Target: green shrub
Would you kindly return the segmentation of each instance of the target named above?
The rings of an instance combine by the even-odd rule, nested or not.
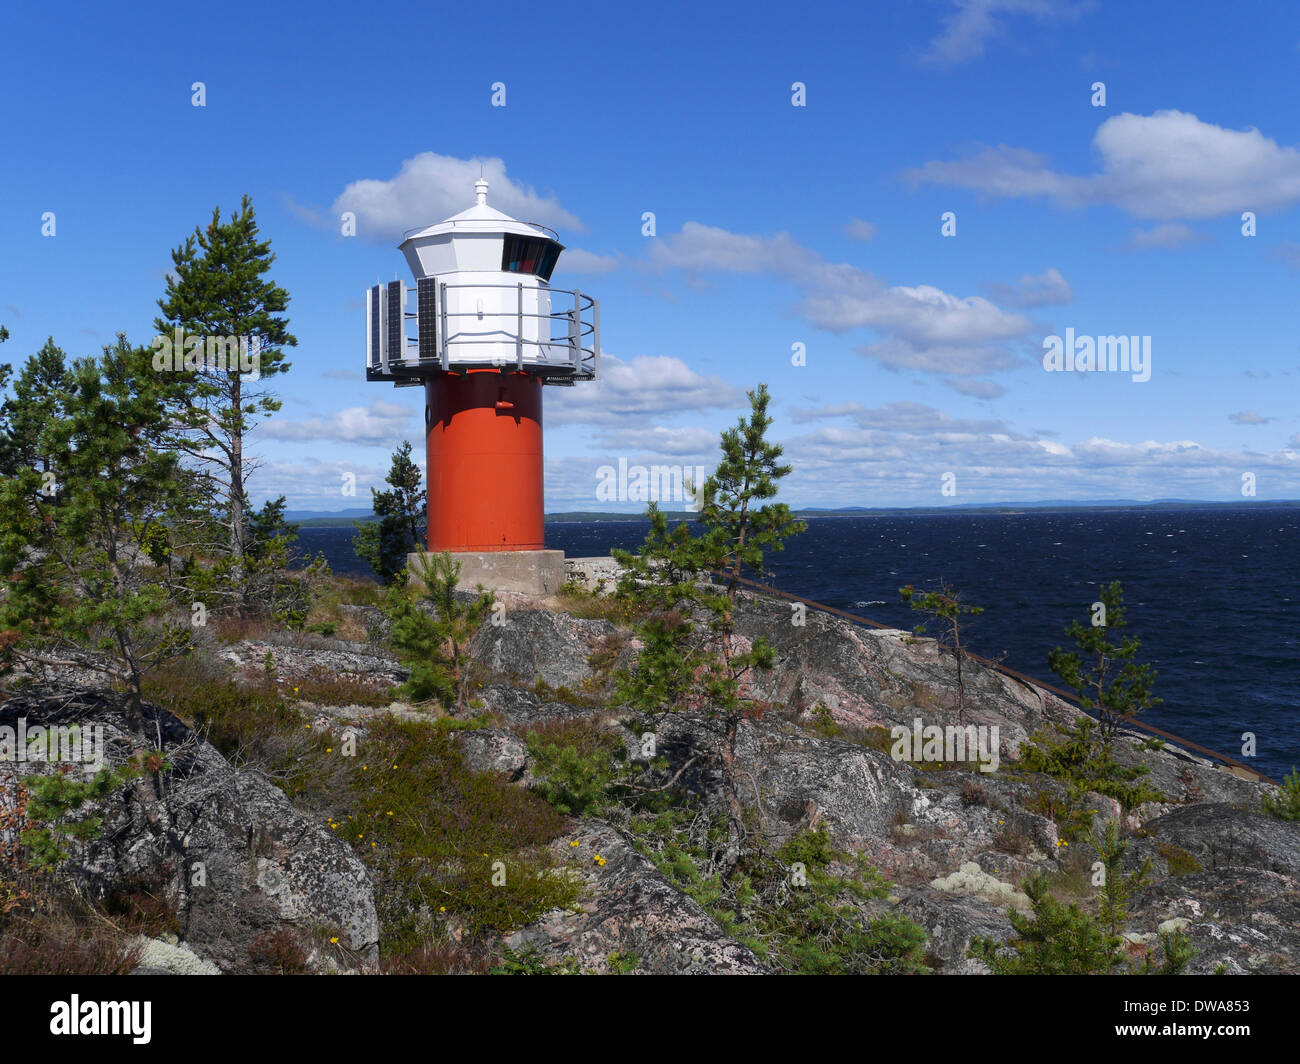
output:
[[[577,958],[570,957],[559,961],[549,962],[542,958],[536,946],[527,943],[517,951],[505,946],[500,962],[490,970],[492,975],[572,975],[581,974],[581,964]]]
[[[555,596],[566,613],[578,618],[607,620],[618,625],[627,625],[636,621],[642,612],[633,599],[625,595],[613,594],[606,595],[587,591],[580,579],[570,576]]]
[[[1087,838],[1096,810],[1083,805],[1082,792],[1065,796],[1058,795],[1046,790],[1038,790],[1024,800],[1025,808],[1054,822],[1063,838],[1070,842],[1077,843]]]
[[[616,951],[609,954],[606,959],[610,975],[626,975],[633,974],[640,965],[640,960],[637,954]]]
[[[1284,780],[1280,793],[1276,796],[1266,793],[1262,798],[1262,808],[1267,815],[1286,820],[1300,820],[1300,773],[1294,767],[1292,771]]]
[[[1145,802],[1161,802],[1166,798],[1144,780],[1150,769],[1143,765],[1124,765],[1114,759],[1110,746],[1094,735],[1095,721],[1081,717],[1071,728],[1054,727],[1054,735],[1039,733],[1023,746],[1016,768],[1028,772],[1039,772],[1065,782],[1073,800],[1077,805],[1088,791],[1114,798],[1126,812]]]
[[[477,668],[468,653],[469,643],[494,607],[494,595],[479,586],[477,597],[469,603],[456,595],[461,566],[448,552],[419,556],[409,579],[401,572],[385,596],[383,609],[391,624],[390,642],[410,674],[402,694],[416,701],[437,700],[448,709],[465,710]]]
[[[1203,870],[1201,864],[1187,851],[1177,846],[1162,842],[1158,844],[1158,851],[1161,857],[1165,859],[1170,875],[1183,875],[1199,873]]]
[[[760,959],[778,971],[794,974],[874,974],[923,972],[924,929],[897,914],[872,915],[868,905],[888,895],[888,884],[864,858],[835,849],[824,826],[796,834],[774,853],[758,851],[746,855],[727,878],[718,873],[711,854],[727,840],[727,824],[718,817],[708,821],[702,837],[698,828],[707,815],[691,805],[678,805],[630,822],[636,845],[668,879],[703,906],[731,936],[751,948]]]
[[[83,780],[73,766],[63,766],[52,774],[27,776],[22,781],[30,796],[26,815],[30,825],[21,835],[22,844],[27,848],[32,866],[37,869],[51,869],[68,856],[67,839],[83,841],[98,838],[103,819],[86,807],[105,798],[144,770],[129,765],[120,769],[101,768],[90,781]]]
[[[1160,932],[1161,958],[1148,954],[1141,962],[1125,964],[1120,936],[1111,933],[1104,922],[1123,916],[1124,890],[1135,885],[1132,877],[1124,881],[1118,896],[1102,897],[1103,916],[1102,921],[1088,914],[1077,904],[1064,905],[1050,895],[1047,877],[1041,873],[1021,883],[1031,902],[1032,914],[1025,914],[1010,908],[1006,911],[1015,933],[1006,943],[982,937],[973,941],[967,955],[984,963],[995,974],[1028,975],[1084,975],[1117,973],[1174,975],[1183,973],[1195,952],[1183,932]],[[1116,859],[1123,854],[1120,846]]]
[[[529,752],[533,759],[532,771],[536,779],[533,789],[564,815],[598,814],[605,805],[607,789],[615,778],[614,755],[622,747],[617,735],[588,718],[541,723],[528,730],[524,737]]]
[[[238,768],[255,767],[305,809],[336,808],[348,803],[354,775],[338,743],[324,729],[314,728],[302,713],[285,700],[285,690],[272,678],[261,678],[257,683],[239,684],[227,675],[205,669],[203,663],[191,658],[157,671],[145,680],[145,697],[175,714],[199,733]]]
[[[473,772],[466,764],[453,736],[423,722],[384,717],[374,721],[365,747],[374,752],[358,759],[359,795],[353,813],[329,822],[360,854],[373,870],[384,948],[410,951],[446,938],[447,927],[454,922],[465,944],[514,930],[554,908],[572,905],[579,895],[578,885],[545,847],[564,827],[565,817],[538,796],[509,784],[497,774]]]
[[[824,824],[813,830],[805,830],[790,838],[776,854],[781,869],[787,872],[790,887],[779,903],[758,908],[756,922],[764,938],[775,938],[779,945],[770,958],[780,970],[802,974],[901,974],[923,972],[922,951],[927,939],[924,930],[911,921],[892,913],[868,917],[858,904],[882,898],[888,894],[888,884],[864,858],[834,849]]]
[[[1010,908],[1006,911],[1016,934],[1005,944],[985,938],[974,940],[969,951],[970,956],[981,961],[995,974],[1070,975],[1109,974],[1121,964],[1118,954],[1120,941],[1074,903],[1063,905],[1050,895],[1046,878],[1040,874],[1021,884],[1032,905],[1032,916]]]

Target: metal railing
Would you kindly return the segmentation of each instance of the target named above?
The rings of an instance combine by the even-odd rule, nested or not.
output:
[[[448,371],[475,368],[513,368],[546,377],[548,383],[563,385],[598,377],[600,360],[598,300],[577,290],[556,289],[548,286],[504,283],[460,284],[439,282],[436,294],[436,358],[421,357],[417,323],[417,336],[407,336],[400,357],[388,351],[385,368],[394,379],[427,376],[430,370]],[[515,290],[514,306],[448,310],[448,294],[509,290]],[[542,299],[554,300],[571,299],[572,305],[546,312],[526,308],[526,301],[535,306]],[[464,327],[471,321],[490,321],[490,327],[477,331]],[[404,319],[418,321],[419,313],[404,310]],[[465,299],[454,299],[456,306],[465,306]]]

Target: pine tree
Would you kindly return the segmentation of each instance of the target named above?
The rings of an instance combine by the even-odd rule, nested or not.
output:
[[[357,534],[353,540],[354,549],[375,571],[387,585],[405,568],[407,555],[421,549],[427,525],[427,495],[422,486],[422,473],[411,457],[411,443],[404,441],[393,453],[391,467],[385,481],[394,489],[390,491],[377,491],[372,488],[372,508],[379,520],[356,524]]]
[[[736,426],[721,433],[722,460],[704,484],[700,521],[721,550],[723,568],[728,575],[727,596],[734,601],[739,579],[746,568],[762,577],[764,551],[782,551],[785,539],[806,530],[806,524],[794,518],[787,504],[758,502],[776,497],[779,481],[791,472],[792,466],[779,463],[784,448],[765,439],[772,420],[766,411],[770,400],[766,384],[747,394],[752,408],[749,419],[740,418]]]
[[[967,955],[984,963],[996,975],[1077,975],[1112,974],[1124,971],[1134,975],[1182,975],[1196,952],[1183,930],[1159,932],[1160,952],[1148,952],[1138,961],[1125,961],[1119,929],[1127,913],[1127,899],[1149,872],[1149,863],[1125,878],[1118,867],[1128,844],[1119,842],[1112,825],[1111,833],[1096,840],[1106,876],[1100,899],[1100,918],[1092,916],[1075,903],[1064,905],[1052,896],[1046,874],[1038,873],[1021,884],[1031,903],[1032,915],[1009,908],[1006,912],[1015,934],[1005,942],[984,938],[973,939]]]
[[[971,943],[970,955],[984,963],[994,974],[1031,975],[1063,974],[1068,975],[1110,974],[1121,964],[1118,952],[1121,941],[1075,904],[1063,905],[1051,896],[1045,875],[1030,877],[1022,886],[1032,905],[1032,916],[1009,908],[1007,914],[1016,935],[1004,944],[990,939],[977,939]]]
[[[219,342],[246,340],[250,355],[256,355],[256,373],[245,376],[238,367],[216,367],[205,361],[203,367],[184,374],[186,385],[175,398],[176,416],[188,431],[181,449],[209,473],[220,506],[233,582],[241,587],[246,577],[246,554],[249,548],[249,525],[246,504],[248,478],[256,466],[246,453],[246,436],[258,422],[282,406],[265,388],[255,386],[254,380],[263,382],[290,369],[282,348],[298,344],[282,314],[289,302],[289,294],[265,276],[275,260],[268,240],[261,239],[250,198],[244,196],[239,210],[224,222],[217,207],[207,228],[199,228],[171,253],[175,272],[167,277],[165,298],[158,300],[161,315],[154,324],[163,338],[173,337],[178,326],[184,336]]]
[[[977,615],[984,613],[984,608],[965,603],[960,594],[944,583],[940,591],[918,593],[912,584],[899,589],[902,600],[914,610],[939,622],[943,626],[943,630],[936,640],[939,646],[953,654],[956,663],[959,721],[965,726],[965,697],[963,663],[967,653],[962,644],[962,616]],[[916,626],[914,632],[919,635],[926,630],[926,622]]]
[[[392,622],[390,641],[410,673],[403,693],[418,701],[437,699],[443,706],[461,713],[467,708],[473,664],[468,655],[469,643],[492,609],[495,597],[480,585],[472,602],[458,595],[457,590],[461,566],[447,551],[419,558],[409,581],[404,573],[386,595],[383,608]]]
[[[56,414],[72,386],[72,378],[67,366],[65,353],[49,338],[39,351],[28,360],[13,383],[13,395],[3,403],[4,432],[0,436],[0,473],[10,473],[22,466],[35,466],[43,473],[52,470],[56,456],[41,452],[39,440],[43,429]]]
[[[1151,859],[1148,855],[1134,871],[1126,873],[1123,869],[1123,860],[1130,844],[1120,838],[1118,824],[1110,819],[1101,831],[1095,831],[1089,842],[1099,857],[1102,868],[1096,871],[1101,875],[1099,917],[1112,936],[1118,936],[1129,915],[1129,900],[1145,884],[1152,871]]]
[[[50,478],[31,465],[0,481],[0,509],[7,517],[0,535],[0,576],[7,591],[0,603],[1,665],[74,666],[99,670],[123,686],[138,716],[142,674],[189,645],[189,629],[168,622],[172,604],[157,575],[154,559],[160,535],[168,536],[169,515],[193,504],[194,478],[181,467],[165,408],[165,386],[152,370],[150,350],[130,347],[123,336],[99,358],[75,362],[67,395],[57,396],[54,416],[44,427],[36,443],[38,454],[55,456]],[[29,413],[20,402],[8,412],[21,419]]]
[[[1150,692],[1157,673],[1149,666],[1133,661],[1142,643],[1131,634],[1118,644],[1111,641],[1110,632],[1127,627],[1121,583],[1115,581],[1099,590],[1100,611],[1095,606],[1091,625],[1072,622],[1067,632],[1082,653],[1055,648],[1049,655],[1049,667],[1070,687],[1077,692],[1083,710],[1098,713],[1102,742],[1108,744],[1123,724],[1136,714],[1162,702]]]
[[[652,720],[660,714],[683,710],[701,711],[714,729],[729,820],[727,847],[718,865],[728,875],[742,854],[746,831],[735,762],[735,746],[740,722],[755,704],[747,682],[752,670],[769,671],[776,663],[775,650],[761,636],[743,649],[735,633],[734,604],[739,578],[745,567],[761,574],[765,550],[782,550],[785,538],[805,529],[784,504],[753,505],[777,494],[777,482],[791,471],[778,463],[782,448],[766,441],[768,390],[764,384],[749,393],[752,416],[722,434],[723,461],[704,485],[698,537],[684,521],[672,528],[655,503],[649,505],[650,532],[636,554],[618,550],[612,553],[623,569],[618,592],[635,603],[643,617],[636,630],[642,647],[633,666],[616,674],[617,695]],[[728,581],[725,588],[711,581],[720,571]]]
[[[9,458],[3,433],[0,433],[0,476],[10,475],[13,468]],[[0,392],[4,391],[12,374],[12,365],[7,363],[0,363]],[[9,339],[8,330],[0,323],[0,345]],[[0,404],[0,420],[7,424],[7,416],[4,412],[3,404]]]
[[[331,570],[323,554],[307,558],[304,567],[293,571],[289,569],[293,548],[298,538],[299,526],[285,520],[286,499],[283,495],[267,502],[256,512],[246,503],[245,512],[249,514],[249,541],[246,553],[247,579],[246,599],[261,606],[292,630],[301,631],[313,604],[319,596],[323,582]]]

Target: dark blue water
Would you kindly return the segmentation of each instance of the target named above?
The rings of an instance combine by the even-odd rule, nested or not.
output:
[[[1238,757],[1246,730],[1257,736],[1256,766],[1277,780],[1300,761],[1300,559],[1300,509],[1259,504],[1235,509],[1068,511],[997,515],[980,514],[898,515],[809,519],[807,531],[769,559],[777,588],[907,629],[918,618],[897,599],[899,586],[932,587],[943,579],[986,612],[968,620],[971,649],[1048,681],[1047,652],[1067,643],[1063,630],[1074,618],[1085,622],[1100,583],[1123,581],[1129,630],[1143,640],[1139,657],[1159,670],[1154,692],[1165,700],[1143,719],[1229,755]],[[546,544],[571,556],[606,555],[611,547],[635,548],[645,536],[646,523],[548,523]],[[351,549],[351,529],[303,528],[300,545],[324,553],[336,572],[368,573]]]

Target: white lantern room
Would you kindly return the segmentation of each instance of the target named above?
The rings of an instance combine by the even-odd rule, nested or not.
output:
[[[597,377],[599,360],[599,307],[595,300],[578,291],[551,288],[550,279],[563,248],[554,232],[541,225],[519,221],[487,204],[488,181],[481,179],[475,183],[476,204],[446,220],[408,234],[400,245],[417,284],[412,293],[401,280],[372,287],[367,294],[367,379],[415,385],[435,372],[459,372],[477,367],[537,373],[548,384],[568,384]]]

